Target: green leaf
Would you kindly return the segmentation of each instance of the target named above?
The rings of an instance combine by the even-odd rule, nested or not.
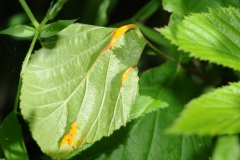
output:
[[[51,20],[57,16],[57,15],[60,11],[64,5],[68,0],[58,0],[53,6],[53,8],[52,6],[47,14],[48,21],[49,20]]]
[[[115,132],[109,138],[104,138],[100,141],[94,144],[86,150],[72,159],[105,160],[125,159],[136,160],[156,159],[163,160],[176,160],[180,159],[187,160],[199,160],[208,159],[211,154],[211,139],[208,137],[202,137],[187,135],[180,136],[176,135],[165,134],[165,131],[177,116],[182,109],[184,104],[195,95],[194,89],[193,85],[186,75],[185,71],[179,68],[175,64],[167,63],[159,67],[152,69],[142,74],[140,81],[140,90],[141,94],[150,95],[167,102],[170,106],[163,109],[159,109],[137,119],[135,119],[126,126]]]
[[[4,30],[0,31],[0,34],[4,34],[18,37],[30,37],[34,35],[36,31],[35,30],[34,28],[24,25],[18,25],[16,26],[10,27]]]
[[[172,128],[169,129],[169,132],[176,133],[186,133],[209,134],[213,135],[218,134],[232,134],[240,132],[240,125],[239,121],[240,117],[240,109],[239,111],[240,105],[240,82],[236,83],[232,83],[228,86],[226,86],[204,95],[190,102],[187,107],[179,118],[175,123]]]
[[[192,13],[199,12],[206,12],[209,10],[206,8],[216,8],[222,6],[228,7],[229,5],[237,7],[240,7],[240,4],[238,0],[220,0],[214,1],[204,0],[198,1],[200,0],[191,0],[191,2],[188,1],[190,0],[163,0],[162,3],[164,9],[170,12],[173,12],[172,16],[171,14],[170,24],[173,24],[178,22],[183,19],[184,16],[189,15]]]
[[[131,108],[133,104],[138,91],[137,63],[144,47],[147,42],[138,30],[130,30],[118,38],[113,32],[114,28],[106,28],[80,24],[75,24],[68,27],[58,34],[42,42],[43,48],[36,52],[32,57],[23,76],[23,80],[21,100],[20,106],[24,119],[28,121],[33,137],[41,148],[43,152],[49,155],[53,158],[60,158],[65,156],[71,152],[99,140],[104,136],[108,136],[115,130],[126,124],[128,120]],[[60,146],[66,136],[70,138],[67,142]],[[113,42],[109,43],[114,36],[115,46]],[[115,33],[119,34],[118,29]],[[72,135],[73,131],[76,136]]]
[[[55,35],[68,26],[76,21],[78,19],[73,19],[75,20],[60,20],[56,22],[54,22],[45,26],[43,30],[41,31],[40,36],[41,38],[45,38]]]
[[[99,26],[103,26],[107,24],[108,20],[107,12],[110,2],[109,0],[104,0],[99,7],[97,17],[96,16],[95,22],[94,24]]]
[[[240,23],[238,15],[240,14],[240,10],[230,7],[228,8],[209,9],[209,13],[195,14],[188,17],[184,20],[178,24],[170,27],[163,28],[159,30],[165,37],[171,40],[174,44],[178,45],[180,49],[190,52],[192,56],[199,58],[203,60],[208,60],[224,66],[230,67],[237,70],[240,70],[240,64],[239,66],[240,56],[239,50],[240,48],[240,39],[239,35],[240,25],[237,25]]]
[[[238,136],[234,135],[230,136],[224,136],[218,137],[215,149],[214,150],[212,160],[239,160],[240,158],[240,151],[239,140]]]
[[[10,160],[11,159],[22,159],[27,160],[29,159],[28,156],[24,143],[22,133],[21,126],[18,122],[18,120],[15,113],[13,112],[11,112],[4,120],[1,125],[0,128],[0,144],[2,148],[5,155],[5,158]]]

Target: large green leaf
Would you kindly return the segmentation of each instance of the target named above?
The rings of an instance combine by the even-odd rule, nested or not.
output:
[[[240,150],[239,139],[237,135],[232,135],[230,136],[222,136],[218,137],[215,149],[214,150],[212,160],[239,160],[240,158]]]
[[[190,0],[192,1],[186,0],[164,0],[162,1],[163,7],[164,9],[170,12],[173,12],[171,16],[170,22],[171,24],[176,23],[181,20],[182,20],[184,16],[188,15],[195,12],[207,12],[208,9],[206,8],[214,8],[222,6],[228,7],[229,5],[237,7],[240,7],[240,4],[238,0],[219,0],[215,1],[203,0]]]
[[[1,125],[0,128],[0,145],[3,150],[4,154],[6,159],[22,159],[27,160],[29,159],[28,156],[24,143],[23,139],[21,126],[19,123],[15,113],[13,112],[11,112],[4,120]]]
[[[194,86],[191,81],[187,76],[185,71],[179,68],[174,64],[167,63],[159,67],[152,69],[142,74],[140,81],[140,93],[146,96],[154,98],[157,100],[165,100],[170,106],[163,109],[159,109],[134,120],[125,127],[122,127],[119,131],[114,132],[112,136],[103,139],[84,151],[79,155],[72,159],[107,160],[116,160],[120,159],[143,160],[149,159],[170,160],[176,160],[180,159],[189,160],[201,160],[210,158],[211,139],[208,137],[200,137],[189,135],[185,135],[181,136],[166,134],[165,131],[174,120],[182,109],[184,104],[189,101],[193,97],[197,95],[194,90]]]
[[[168,131],[175,133],[187,133],[210,134],[231,134],[240,132],[240,97],[240,82],[236,83],[233,83],[229,86],[227,86],[204,95],[190,102],[179,119],[178,119],[173,127]]]
[[[23,76],[23,80],[21,100],[20,106],[24,119],[28,121],[33,137],[41,147],[42,151],[54,158],[60,158],[79,148],[83,148],[85,144],[93,143],[104,136],[108,136],[115,130],[126,124],[128,120],[131,108],[135,99],[138,90],[137,63],[144,47],[147,42],[138,30],[131,30],[119,37],[119,31],[112,35],[113,29],[79,24],[75,24],[68,27],[56,35],[42,42],[43,48],[36,52],[32,57]],[[123,77],[126,77],[125,81]]]
[[[239,52],[240,48],[240,39],[239,35],[240,27],[239,22],[240,24],[240,9],[236,9],[232,7],[227,8],[210,9],[208,13],[194,14],[188,17],[184,20],[178,24],[170,27],[163,28],[159,30],[165,37],[171,40],[174,44],[178,45],[180,49],[190,52],[192,56],[205,60],[207,60],[230,67],[235,69],[240,70],[240,64],[239,66],[240,56]]]

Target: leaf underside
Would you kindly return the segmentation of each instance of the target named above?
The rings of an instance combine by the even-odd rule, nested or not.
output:
[[[109,43],[112,37],[112,33],[114,29],[79,24],[75,24],[69,26],[58,34],[43,41],[42,44],[43,48],[33,54],[25,72],[23,76],[23,80],[21,100],[20,106],[24,119],[28,121],[33,137],[44,152],[54,158],[59,158],[64,157],[73,151],[87,144],[92,143],[100,139],[104,136],[108,136],[115,130],[126,124],[138,90],[138,81],[136,65],[146,42],[139,31],[134,29],[128,31],[118,39],[116,44],[107,50],[102,52]],[[69,134],[71,138],[71,144],[67,143],[60,147],[63,136]],[[129,67],[133,68],[122,83],[122,77],[124,73]],[[71,127],[76,123],[76,133],[74,137],[70,132],[75,130]]]

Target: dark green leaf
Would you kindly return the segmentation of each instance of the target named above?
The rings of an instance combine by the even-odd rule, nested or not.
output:
[[[236,69],[236,70],[240,70],[240,64],[239,66],[240,56],[240,36],[239,38],[240,30],[240,16],[240,10],[231,7],[227,8],[210,9],[208,13],[194,14],[188,17],[184,20],[178,24],[170,27],[163,28],[159,30],[165,37],[171,40],[174,44],[178,45],[180,49],[187,51],[191,53],[191,55],[204,60],[208,60],[212,62]]]
[[[18,26],[14,26],[1,31],[0,30],[0,34],[4,34],[18,37],[30,37],[34,35],[36,31],[35,30],[34,28],[24,25],[16,25]]]
[[[212,160],[239,160],[240,158],[240,149],[239,140],[238,136],[234,135],[230,136],[224,136],[218,137],[218,138],[215,149],[214,150]]]
[[[123,35],[119,37],[112,33],[114,29],[80,24],[75,24],[68,27],[58,34],[42,42],[43,48],[38,51],[32,56],[30,61],[23,76],[23,81],[20,107],[24,118],[29,122],[33,137],[37,142],[43,151],[53,158],[60,158],[65,156],[71,152],[99,140],[104,136],[108,136],[114,131],[127,123],[131,109],[138,91],[137,63],[144,47],[147,42],[138,30],[134,29],[128,31]],[[60,147],[66,136],[71,138],[72,142],[67,141]],[[72,131],[76,132],[76,136],[70,136]],[[110,40],[114,37],[115,46]],[[115,32],[119,36],[119,32]]]
[[[45,38],[55,35],[65,28],[69,26],[69,25],[73,23],[78,19],[73,19],[75,20],[60,20],[56,22],[54,22],[50,24],[45,26],[43,30],[41,31],[40,36],[41,38]]]
[[[0,127],[0,144],[2,148],[5,155],[5,158],[10,160],[19,159],[19,160],[21,159],[28,160],[28,155],[23,140],[21,127],[19,123],[15,113],[13,112],[12,112],[5,118]]]

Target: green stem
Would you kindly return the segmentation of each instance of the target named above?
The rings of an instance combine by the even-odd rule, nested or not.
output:
[[[166,55],[155,47],[151,44],[149,42],[149,46],[155,51],[160,55],[158,56],[160,56],[166,60],[171,61],[169,62],[177,63],[177,61]]]
[[[31,54],[33,50],[35,44],[37,40],[39,33],[40,32],[36,32],[34,36],[31,44],[26,56],[23,63],[22,69],[20,74],[21,78],[25,70],[29,60]]]
[[[18,87],[17,93],[15,98],[14,109],[14,113],[17,114],[18,113],[17,110],[18,105],[19,101],[19,99],[21,91],[22,81],[22,77],[20,77]]]
[[[19,0],[20,3],[28,16],[35,28],[38,28],[39,24],[32,13],[30,9],[25,1],[26,0]]]

